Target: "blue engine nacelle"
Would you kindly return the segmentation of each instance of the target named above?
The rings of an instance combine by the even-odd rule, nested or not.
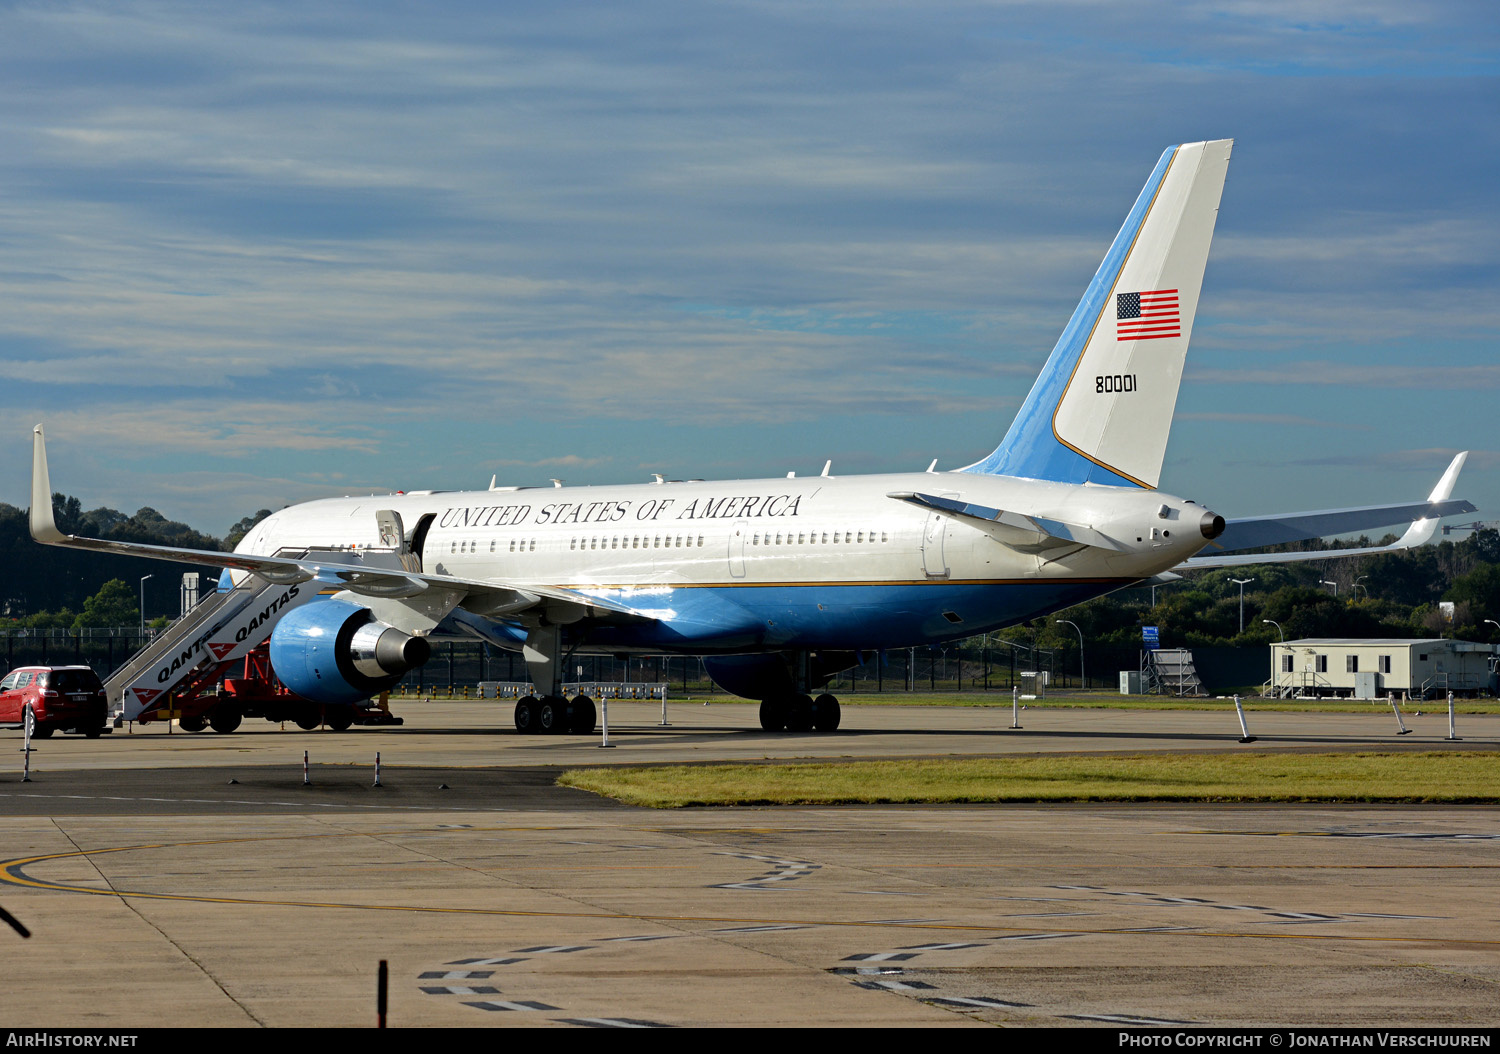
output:
[[[282,618],[270,635],[269,657],[276,676],[291,691],[308,700],[326,704],[356,703],[394,686],[406,672],[425,663],[431,654],[429,642],[377,621],[370,610],[342,600],[326,600],[295,609]]]

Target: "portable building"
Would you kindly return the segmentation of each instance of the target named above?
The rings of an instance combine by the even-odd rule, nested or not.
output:
[[[1276,697],[1325,697],[1378,698],[1404,693],[1410,698],[1439,697],[1451,691],[1459,695],[1494,694],[1496,657],[1500,649],[1493,645],[1440,638],[1390,639],[1312,638],[1271,644],[1271,679],[1267,682],[1265,694]]]

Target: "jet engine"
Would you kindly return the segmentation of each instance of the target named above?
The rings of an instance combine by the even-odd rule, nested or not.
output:
[[[280,620],[270,636],[269,655],[275,674],[288,689],[307,700],[327,704],[356,703],[394,686],[406,672],[425,663],[430,655],[430,642],[377,621],[370,610],[342,600],[326,600],[295,609]]]

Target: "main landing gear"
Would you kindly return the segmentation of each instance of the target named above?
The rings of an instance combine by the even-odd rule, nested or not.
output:
[[[838,729],[841,717],[841,709],[838,699],[831,694],[823,693],[814,698],[804,693],[790,693],[765,699],[760,703],[759,716],[761,727],[767,731],[812,732],[831,732]]]
[[[588,734],[594,730],[596,719],[596,708],[593,700],[583,694],[568,700],[562,693],[561,680],[563,650],[560,626],[543,621],[529,629],[523,653],[533,685],[544,692],[542,696],[529,695],[517,700],[514,715],[517,731],[522,734]]]
[[[517,701],[515,708],[515,724],[518,732],[525,734],[560,734],[564,733],[589,734],[594,730],[597,715],[595,703],[588,696],[580,695],[570,700],[560,697],[539,697],[528,695]]]

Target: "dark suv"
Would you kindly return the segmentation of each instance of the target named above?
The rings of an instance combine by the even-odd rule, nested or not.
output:
[[[107,705],[105,690],[96,673],[88,666],[65,666],[61,667],[23,667],[13,671],[0,680],[0,723],[20,723],[35,738],[46,738],[56,730],[81,732],[91,738],[98,737],[105,729]]]

